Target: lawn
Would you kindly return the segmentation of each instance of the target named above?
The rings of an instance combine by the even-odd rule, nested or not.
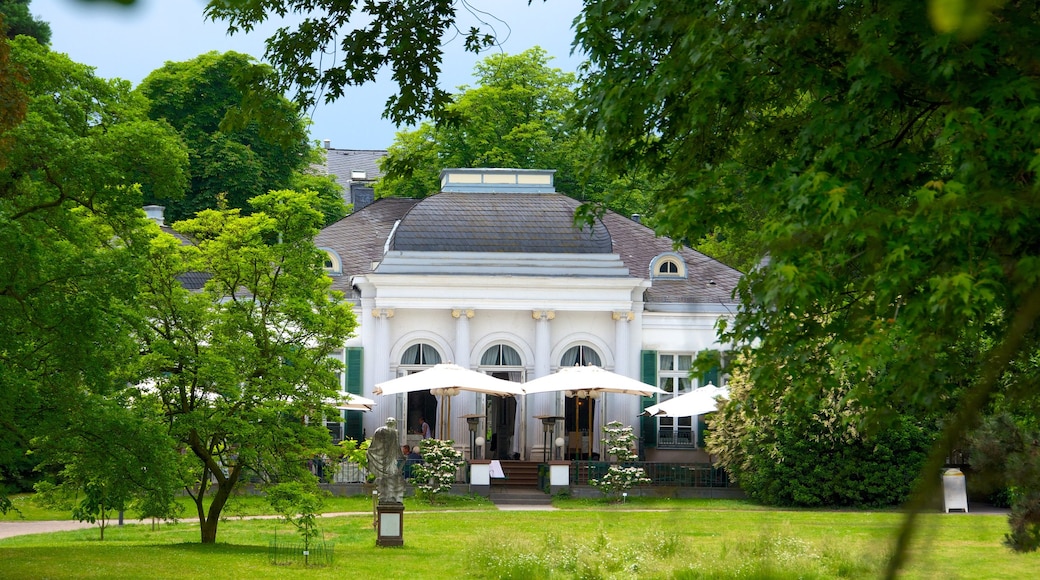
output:
[[[0,514],[0,521],[34,520],[72,520],[71,510],[44,506],[33,500],[33,494],[18,494],[11,497],[12,503],[15,509],[5,514]],[[414,511],[443,510],[492,510],[496,507],[487,499],[475,496],[445,495],[438,499],[437,505],[432,505],[409,497],[405,499],[406,509]],[[269,514],[273,513],[266,499],[258,495],[239,495],[232,498],[224,508],[224,517],[235,518]],[[359,512],[370,512],[372,508],[372,499],[365,496],[330,496],[325,499],[323,512],[328,513]],[[181,508],[181,518],[186,520],[195,518],[195,504],[187,497],[180,497],[179,501]],[[132,519],[134,514],[127,514],[126,519]]]
[[[880,574],[902,516],[894,512],[791,510],[766,509],[744,502],[720,500],[671,500],[663,506],[653,503],[616,506],[571,500],[561,503],[569,509],[527,512],[456,509],[421,510],[409,505],[404,521],[404,548],[376,548],[371,514],[324,518],[320,521],[327,540],[334,544],[334,561],[329,567],[276,566],[269,563],[268,546],[276,537],[280,543],[295,541],[295,532],[277,520],[229,520],[221,523],[217,545],[199,546],[197,524],[188,519],[153,530],[148,524],[109,528],[102,543],[96,529],[0,539],[0,577],[69,578],[277,578],[302,576],[309,578],[532,578],[874,578]],[[1000,515],[928,514],[924,515],[904,578],[1027,578],[1040,571],[1040,554],[1017,555],[1006,550],[1000,542],[1006,530],[1006,518]],[[356,498],[357,505],[370,507],[365,498]]]

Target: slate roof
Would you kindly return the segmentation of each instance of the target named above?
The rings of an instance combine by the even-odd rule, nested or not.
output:
[[[391,249],[400,251],[557,252],[617,253],[633,277],[648,279],[652,259],[664,253],[675,252],[683,258],[688,274],[686,279],[654,279],[644,298],[648,311],[667,304],[730,304],[735,301],[731,295],[742,273],[686,246],[675,250],[672,239],[657,236],[646,226],[613,212],[607,212],[591,233],[587,229],[579,235],[569,231],[578,202],[561,194],[508,194],[441,193],[421,200],[385,198],[325,228],[316,238],[317,246],[334,249],[342,260],[343,274],[333,278],[333,287],[351,296],[350,280],[352,276],[372,272],[372,264],[383,259],[384,245],[396,222],[400,220]]]
[[[384,245],[397,220],[401,219],[411,208],[422,200],[417,199],[385,198],[376,201],[372,204],[324,228],[315,238],[315,242],[318,247],[334,249],[342,262],[342,276],[334,276],[332,288],[351,295],[350,277],[370,272],[372,263],[380,260],[383,256]]]
[[[561,194],[496,193],[477,194],[469,193],[440,193],[424,200],[412,208],[395,233],[392,249],[400,251],[556,253],[611,253],[611,239],[606,227],[598,222],[593,226],[578,227],[574,225],[574,213],[579,202]]]
[[[201,290],[212,275],[207,272],[187,272],[176,277],[181,284],[183,288],[193,292]],[[189,237],[178,232],[171,227],[161,223],[160,228],[163,232],[172,236],[179,240],[182,245],[196,245],[195,241]],[[159,220],[163,219],[160,216]]]
[[[650,276],[650,265],[654,258],[665,253],[674,252],[681,256],[686,265],[687,279],[654,279],[651,287],[645,292],[644,301],[648,303],[735,303],[732,293],[742,275],[739,271],[726,265],[711,257],[684,246],[676,250],[672,239],[658,236],[648,227],[616,213],[608,211],[602,218],[613,240],[614,250],[619,254],[634,276],[645,278]]]
[[[387,155],[387,150],[371,150],[333,149],[326,149],[326,169],[328,174],[336,176],[336,180],[345,190],[349,190],[349,184],[353,181],[351,177],[353,171],[360,171],[366,174],[364,180],[370,182],[382,177],[382,173],[379,169],[378,161]]]

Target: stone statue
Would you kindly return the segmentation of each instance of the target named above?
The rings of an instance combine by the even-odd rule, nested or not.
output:
[[[391,417],[386,420],[386,424],[375,431],[367,453],[369,469],[376,475],[376,482],[379,499],[379,503],[402,503],[405,489],[405,483],[401,471],[401,454],[395,418]]]

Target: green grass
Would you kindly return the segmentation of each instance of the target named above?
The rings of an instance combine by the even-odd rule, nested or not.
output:
[[[217,545],[200,546],[195,521],[161,525],[155,532],[147,524],[110,528],[101,543],[96,529],[0,539],[1,576],[43,578],[245,578],[427,578],[876,578],[881,572],[902,515],[892,512],[799,510],[779,511],[726,500],[670,500],[667,510],[645,506],[592,506],[548,512],[451,511],[407,509],[404,516],[404,548],[376,548],[371,514],[321,519],[326,538],[335,544],[335,562],[328,568],[277,567],[270,564],[266,552],[270,540],[295,541],[295,533],[277,520],[229,520],[221,523]],[[1040,554],[1014,555],[1001,545],[1007,521],[1000,515],[925,514],[904,578],[1027,578],[1040,571]]]
[[[44,506],[33,500],[33,494],[19,494],[11,497],[15,509],[0,517],[0,521],[30,520],[34,521],[51,520],[73,520],[70,510],[58,509]],[[495,509],[493,504],[485,498],[473,496],[449,495],[441,495],[435,505],[409,497],[405,498],[406,508],[411,511],[467,510],[490,510]],[[261,515],[268,515],[274,513],[265,498],[255,495],[240,495],[232,498],[225,507],[223,516],[227,518],[237,518]],[[359,496],[333,496],[326,498],[323,512],[328,513],[359,512],[372,512],[372,498]],[[181,506],[181,518],[188,520],[196,519],[196,506],[188,497],[182,497],[177,500]],[[133,512],[125,514],[126,519],[133,519],[137,516]]]

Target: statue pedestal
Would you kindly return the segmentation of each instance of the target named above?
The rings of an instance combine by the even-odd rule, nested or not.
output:
[[[403,519],[404,505],[400,503],[378,503],[376,507],[377,515],[377,546],[403,546]]]

